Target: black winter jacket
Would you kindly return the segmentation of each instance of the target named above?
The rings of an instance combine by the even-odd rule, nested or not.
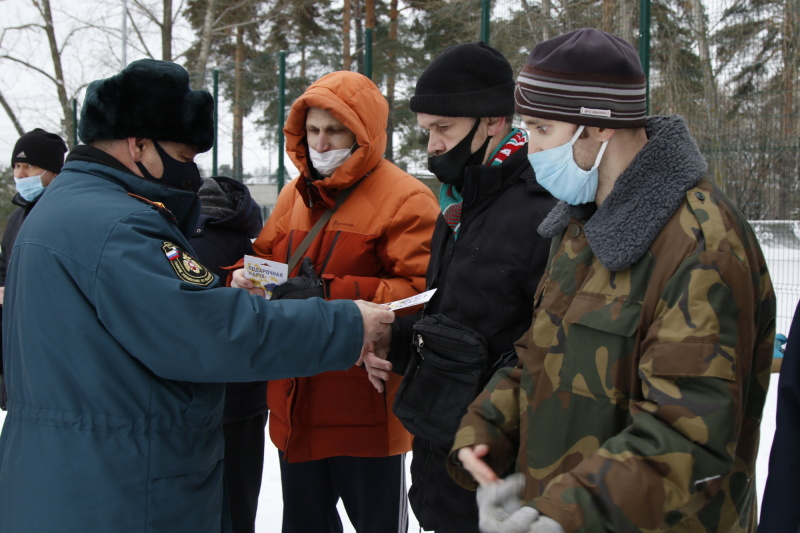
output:
[[[22,224],[39,199],[29,202],[24,199],[17,192],[12,199],[12,204],[19,206],[9,217],[5,231],[0,242],[0,287],[5,287],[6,278],[11,252]],[[3,370],[2,333],[0,328],[0,407],[5,411],[6,397],[5,385],[2,378]],[[0,306],[0,324],[2,324],[2,306]]]
[[[528,161],[526,145],[512,154],[506,162],[498,166],[477,166],[468,168],[462,193],[464,200],[458,241],[441,214],[437,221],[431,245],[431,258],[426,276],[427,289],[438,289],[426,307],[425,314],[440,313],[479,332],[487,339],[490,355],[496,357],[513,350],[513,344],[530,326],[533,307],[533,296],[546,264],[551,241],[537,234],[537,227],[557,202],[538,182]],[[403,373],[411,356],[412,326],[422,316],[418,314],[397,318],[392,330],[392,347],[389,358],[396,373]]]
[[[502,165],[468,167],[465,174],[461,223],[457,240],[442,215],[438,217],[431,245],[431,257],[426,277],[428,289],[438,289],[425,308],[425,314],[441,313],[453,320],[479,332],[486,338],[492,365],[504,354],[513,350],[513,345],[531,324],[534,293],[545,268],[551,242],[537,234],[538,226],[557,202],[537,181],[527,158],[527,144],[510,156]],[[478,533],[478,519],[474,493],[455,484],[444,469],[449,446],[414,437],[411,470],[412,486],[409,492],[409,501],[422,528],[446,533]],[[412,354],[411,343],[414,323],[422,317],[418,314],[399,318],[392,324],[392,345],[389,357],[395,373],[404,373]]]
[[[263,225],[263,220],[259,206],[251,196],[246,186],[230,178],[223,177],[205,178],[198,194],[201,205],[201,213],[198,220],[198,226],[190,242],[196,253],[199,261],[218,276],[223,284],[230,273],[223,268],[232,265],[241,260],[244,255],[253,253],[251,239],[258,235]],[[223,423],[235,422],[255,416],[266,411],[266,382],[254,382],[250,383],[228,383],[226,387]]]
[[[6,276],[9,261],[12,249],[21,226],[25,219],[38,201],[38,198],[31,202],[26,201],[17,192],[12,199],[12,204],[19,206],[9,217],[5,231],[2,237],[0,255],[0,286],[5,286]]]

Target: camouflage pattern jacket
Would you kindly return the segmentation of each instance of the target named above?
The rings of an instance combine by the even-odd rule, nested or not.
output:
[[[533,325],[517,344],[520,365],[497,373],[464,417],[452,449],[483,443],[491,448],[486,460],[501,476],[516,470],[526,474],[525,501],[562,525],[566,532],[635,531],[728,532],[755,531],[756,514],[755,466],[760,422],[770,375],[776,303],[765,260],[753,233],[742,214],[721,191],[703,177],[707,168],[681,117],[652,117],[647,123],[648,143],[620,177],[602,207],[558,204],[538,229],[545,237],[554,237],[548,264],[535,296]],[[459,484],[475,486],[472,478],[453,461],[447,467]]]

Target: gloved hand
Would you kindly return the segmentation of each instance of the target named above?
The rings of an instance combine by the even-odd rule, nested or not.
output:
[[[313,264],[310,258],[306,256],[303,259],[297,277],[290,278],[282,284],[276,287],[272,294],[271,300],[288,299],[305,299],[315,297],[324,298],[324,288],[322,280],[318,278],[314,270]]]
[[[477,493],[477,502],[479,510],[479,528],[484,533],[564,533],[563,528],[555,521],[541,514],[531,507],[521,505],[521,497],[525,482],[523,474],[515,474],[510,476],[503,481],[479,487]]]

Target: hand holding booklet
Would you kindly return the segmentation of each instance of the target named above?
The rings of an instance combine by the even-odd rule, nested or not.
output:
[[[245,277],[253,282],[254,286],[264,289],[266,298],[270,299],[276,287],[285,282],[288,278],[288,266],[287,264],[248,255],[244,255],[244,263]],[[407,307],[423,304],[430,300],[437,289],[434,289],[403,299],[383,304],[393,311]]]
[[[259,287],[264,289],[266,298],[270,299],[276,287],[285,282],[288,278],[288,266],[287,264],[260,258],[255,256],[245,255],[244,262],[245,277],[253,282],[255,287]]]

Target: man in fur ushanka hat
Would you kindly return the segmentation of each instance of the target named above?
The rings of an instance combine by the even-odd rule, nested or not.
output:
[[[349,300],[325,302],[319,299],[269,302],[246,291],[221,287],[215,274],[196,259],[188,238],[194,234],[200,207],[196,191],[201,179],[193,158],[213,145],[212,98],[208,92],[190,89],[188,73],[176,63],[140,59],[114,76],[89,84],[78,129],[85,144],[72,149],[60,173],[25,221],[16,239],[4,301],[4,374],[8,392],[8,413],[0,440],[0,532],[11,533],[54,531],[94,531],[218,533],[232,531],[223,474],[222,414],[224,383],[279,379],[349,369],[395,317],[392,312],[375,304]]]
[[[499,371],[463,417],[448,463],[450,474],[466,487],[480,486],[477,497],[482,531],[540,533],[614,531],[756,531],[755,462],[760,421],[770,375],[774,333],[775,297],[763,255],[751,227],[733,202],[706,177],[708,166],[680,116],[645,116],[645,80],[635,49],[623,39],[595,29],[579,29],[537,44],[517,80],[515,103],[530,133],[528,155],[539,183],[561,200],[537,229],[540,234],[553,239],[547,269],[537,292],[531,329],[516,343],[519,366]]]

